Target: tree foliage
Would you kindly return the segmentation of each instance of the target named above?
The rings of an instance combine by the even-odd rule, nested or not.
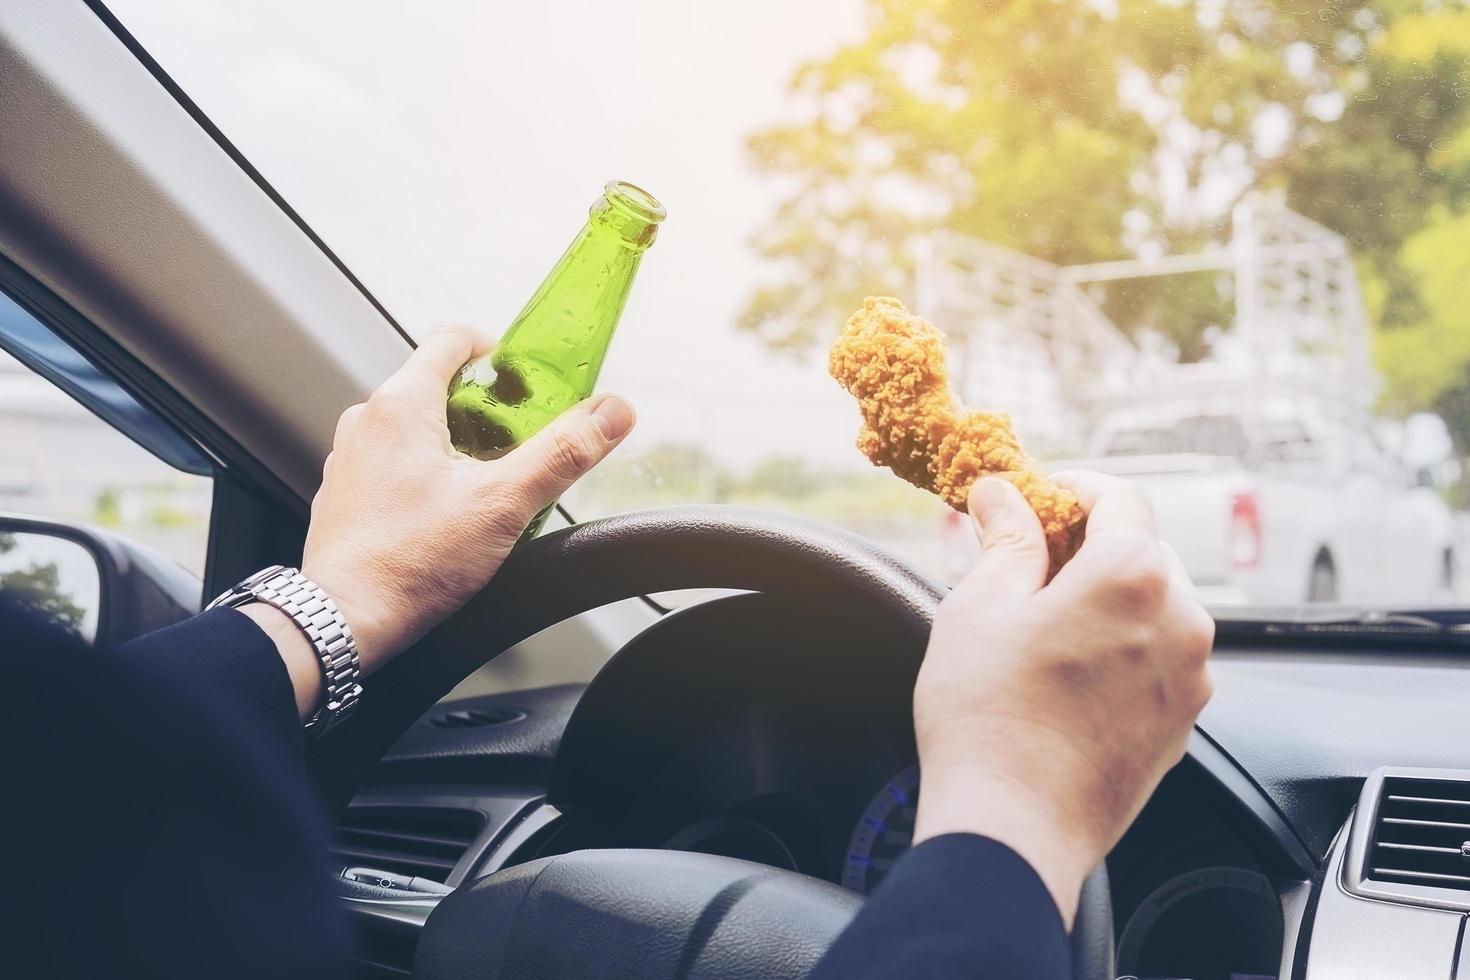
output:
[[[79,631],[86,612],[73,601],[60,585],[58,566],[53,562],[34,564],[26,568],[0,573],[0,591],[10,592],[26,603],[64,627],[74,632]]]
[[[824,340],[865,293],[905,290],[915,237],[942,226],[1058,263],[1098,261],[1149,253],[1191,251],[1226,234],[1230,205],[1255,188],[1282,192],[1291,207],[1345,235],[1356,252],[1374,319],[1380,364],[1389,379],[1388,404],[1401,412],[1470,402],[1470,326],[1465,317],[1470,226],[1470,20],[1463,4],[1361,0],[869,0],[866,37],[798,70],[790,83],[794,118],[754,135],[749,146],[756,165],[787,189],[753,244],[773,265],[773,277],[751,294],[740,323],[773,346],[800,351]],[[1209,324],[1229,322],[1228,295],[1211,276],[1132,281],[1109,291],[1106,309],[1124,327],[1150,326],[1171,336],[1188,356]],[[1470,412],[1453,419],[1461,439],[1470,438]]]
[[[0,573],[0,591],[8,592],[68,630],[79,633],[86,612],[72,600],[61,587],[58,566],[53,562],[33,562],[29,566]],[[0,554],[8,553],[19,545],[14,534],[0,532]]]

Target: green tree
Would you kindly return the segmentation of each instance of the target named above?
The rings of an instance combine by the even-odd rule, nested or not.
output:
[[[1344,233],[1355,246],[1377,329],[1374,351],[1387,380],[1385,406],[1399,413],[1433,409],[1445,416],[1463,449],[1470,443],[1470,247],[1470,14],[1462,4],[1429,5],[1401,3],[1387,5],[1393,16],[1374,37],[1361,76],[1351,80],[1359,90],[1337,122],[1308,132],[1284,167],[1295,207]]]
[[[765,494],[783,498],[794,498],[808,496],[818,491],[830,477],[813,469],[806,460],[792,457],[777,456],[767,458],[759,462],[741,482],[741,491],[755,495]]]
[[[596,473],[581,481],[570,505],[574,513],[584,513],[586,508],[595,513],[608,513],[627,509],[692,500],[719,502],[728,501],[734,482],[731,474],[701,447],[682,443],[660,443],[637,455],[615,455],[597,468]]]
[[[749,148],[757,166],[790,188],[753,243],[776,273],[751,295],[739,323],[773,346],[801,352],[825,340],[865,293],[905,291],[914,239],[935,228],[948,228],[1059,263],[1109,260],[1149,250],[1189,251],[1223,236],[1231,203],[1253,188],[1282,190],[1290,206],[1347,236],[1363,268],[1392,407],[1405,410],[1470,403],[1470,350],[1438,342],[1449,332],[1465,333],[1461,298],[1437,294],[1434,282],[1457,282],[1453,254],[1467,251],[1464,216],[1470,209],[1470,16],[1463,4],[1361,0],[870,0],[867,37],[799,70],[789,84],[797,118],[754,135]],[[1172,337],[1187,357],[1198,352],[1205,327],[1229,321],[1228,293],[1212,275],[1131,281],[1107,290],[1105,308],[1124,327],[1150,326]],[[1461,440],[1470,438],[1470,413],[1461,413],[1455,424]]]
[[[121,525],[122,519],[119,493],[115,488],[105,487],[97,493],[94,503],[94,520],[98,525],[106,527],[117,527]]]
[[[35,562],[25,568],[0,573],[0,591],[8,592],[73,632],[79,632],[86,612],[61,589],[58,566],[53,562]],[[19,545],[15,535],[0,532],[0,556],[12,551]]]
[[[79,632],[86,612],[61,589],[58,566],[53,562],[34,564],[24,569],[0,573],[0,590],[14,594],[24,602],[73,632]]]

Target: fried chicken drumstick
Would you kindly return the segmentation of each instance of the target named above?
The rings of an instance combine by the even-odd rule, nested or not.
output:
[[[847,322],[829,353],[829,373],[858,400],[863,422],[856,445],[875,465],[886,466],[908,482],[934,493],[958,511],[966,511],[970,488],[981,476],[994,475],[1014,483],[1039,517],[1048,543],[1052,575],[1074,554],[1081,542],[1085,516],[1075,495],[1051,482],[1021,447],[1007,414],[959,411],[949,385],[943,334],[933,325],[908,311],[899,300],[887,297],[869,297]]]

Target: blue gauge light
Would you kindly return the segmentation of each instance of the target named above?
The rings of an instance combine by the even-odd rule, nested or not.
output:
[[[879,883],[900,855],[910,847],[913,838],[919,783],[919,771],[916,764],[904,770],[887,782],[873,797],[859,818],[849,841],[843,865],[842,884],[846,887],[864,894],[870,893]]]

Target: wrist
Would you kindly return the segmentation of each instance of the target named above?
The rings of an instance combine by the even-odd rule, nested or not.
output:
[[[309,563],[303,563],[302,574],[318,585],[332,600],[353,634],[358,654],[361,672],[365,675],[372,673],[398,652],[399,645],[388,625],[390,619],[369,612],[368,607],[354,598],[352,590],[343,586],[341,579],[328,568]]]
[[[302,631],[286,613],[267,603],[255,600],[238,607],[240,613],[255,622],[273,644],[284,663],[293,688],[299,717],[304,721],[316,711],[321,702],[323,694],[322,670],[314,648]]]
[[[1085,877],[1101,858],[1094,855],[1084,836],[1068,825],[1055,803],[1025,781],[977,764],[930,766],[921,761],[922,777],[915,827],[914,844],[949,833],[969,833],[987,837],[1006,845],[1029,863],[1053,897],[1067,930],[1071,928]]]
[[[284,619],[256,610],[246,613],[271,641],[286,666],[307,732],[317,738],[350,716],[362,697],[361,666],[352,631],[331,596],[298,569],[274,564],[252,574],[213,600],[205,609],[230,608],[237,609],[254,604],[265,605],[280,613]],[[314,684],[306,672],[303,654],[309,648],[320,672]],[[288,621],[302,639],[298,643],[285,628]],[[309,711],[318,700],[323,704],[315,710]]]

